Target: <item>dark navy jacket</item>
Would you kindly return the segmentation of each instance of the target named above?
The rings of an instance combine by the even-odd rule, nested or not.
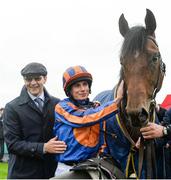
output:
[[[59,99],[50,96],[46,90],[44,90],[45,96],[44,108],[43,113],[39,110],[33,101],[29,96],[25,87],[23,87],[20,96],[15,99],[7,104],[5,108],[4,115],[4,135],[5,139],[8,149],[9,154],[8,171],[8,179],[40,179],[53,177],[56,167],[56,163],[53,155],[47,154],[43,154],[43,147],[44,143],[51,139],[53,136],[54,114],[54,109],[55,105],[59,102]]]

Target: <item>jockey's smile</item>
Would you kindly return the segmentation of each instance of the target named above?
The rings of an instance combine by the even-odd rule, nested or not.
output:
[[[76,100],[83,100],[88,98],[89,94],[89,86],[87,82],[88,81],[80,81],[76,83],[71,86],[71,93],[72,97]]]

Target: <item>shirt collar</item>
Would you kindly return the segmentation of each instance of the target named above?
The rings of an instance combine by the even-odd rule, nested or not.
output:
[[[44,94],[44,90],[39,96],[35,96],[33,95],[28,91],[27,90],[28,94],[33,101],[37,98],[39,98],[44,102],[45,99]]]

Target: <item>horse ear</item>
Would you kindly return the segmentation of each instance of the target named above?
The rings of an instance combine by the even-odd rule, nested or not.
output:
[[[156,22],[155,17],[151,10],[147,9],[146,10],[146,15],[145,20],[146,30],[148,35],[154,35],[154,32],[156,28]]]
[[[128,32],[129,28],[128,23],[124,16],[124,14],[122,14],[119,19],[119,29],[122,36],[124,37],[127,32]]]

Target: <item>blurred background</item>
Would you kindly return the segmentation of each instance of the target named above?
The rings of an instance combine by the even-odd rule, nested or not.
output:
[[[165,96],[171,92],[171,73],[170,68],[171,62],[171,56],[170,45],[171,39],[170,35],[171,29],[171,24],[169,19],[171,15],[169,0],[162,1],[150,0],[136,1],[138,0],[120,0],[118,1],[110,0],[40,0],[1,0],[0,3],[0,89],[0,107],[4,107],[7,102],[18,96],[23,85],[23,80],[20,74],[21,69],[27,64],[34,61],[43,63],[48,68],[48,80],[46,84],[47,89],[53,95],[63,99],[65,96],[62,86],[62,75],[66,68],[75,65],[83,65],[91,72],[94,78],[91,97],[92,98],[103,90],[112,89],[119,79],[119,71],[120,67],[119,58],[119,53],[123,39],[119,32],[118,23],[118,19],[123,12],[129,24],[130,27],[136,25],[144,25],[144,20],[146,13],[146,8],[148,8],[154,13],[157,22],[156,37],[162,56],[163,60],[166,64],[166,76],[161,90],[157,95],[157,102],[160,103],[164,100]]]

